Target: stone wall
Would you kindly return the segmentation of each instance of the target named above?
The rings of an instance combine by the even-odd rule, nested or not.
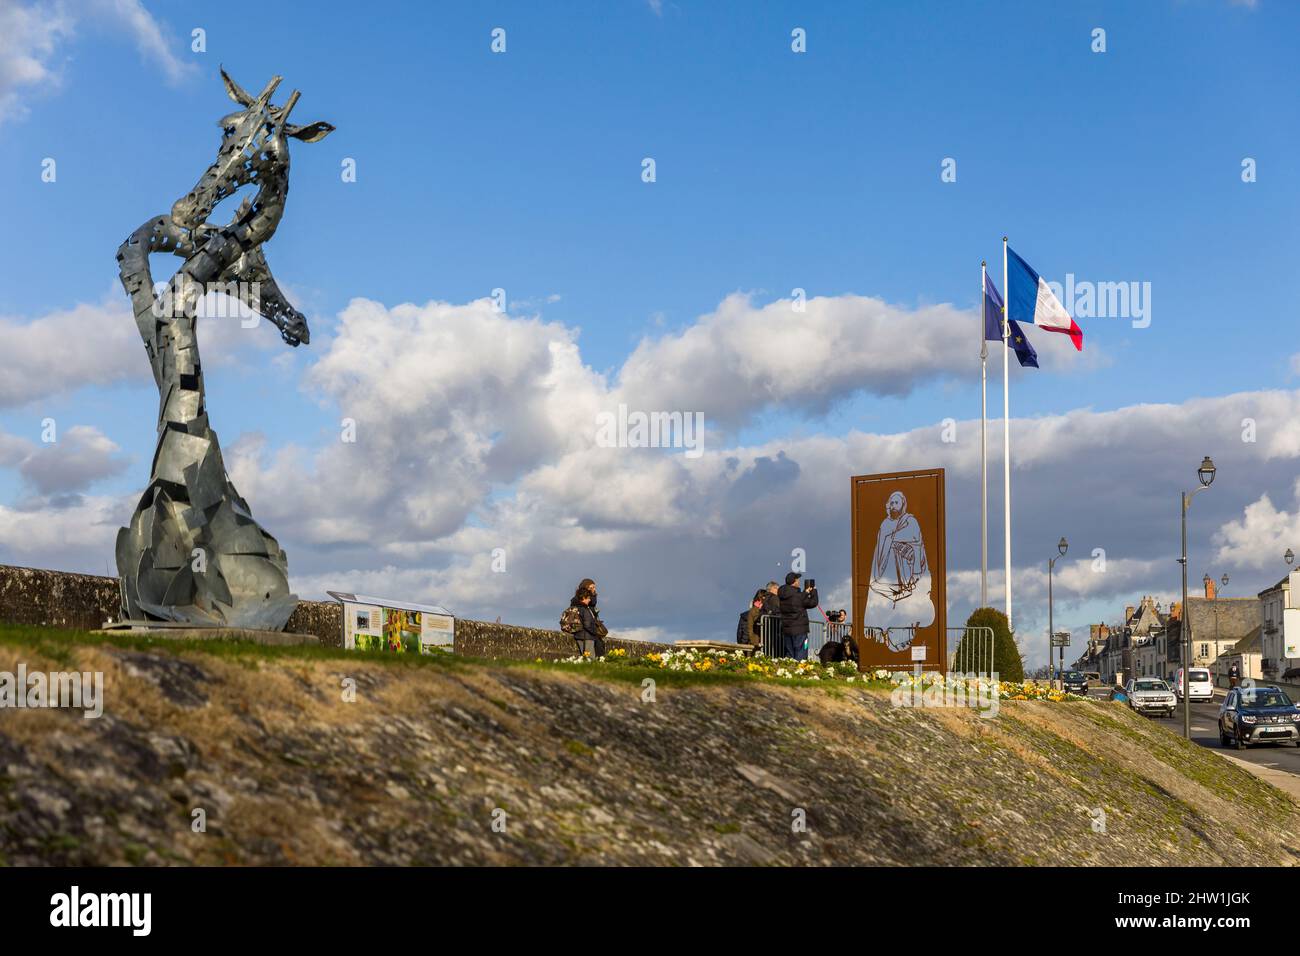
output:
[[[300,601],[284,628],[288,632],[314,635],[318,638],[322,646],[341,647],[343,643],[343,625],[342,604],[336,601]]]
[[[95,629],[120,615],[120,592],[117,578],[0,565],[0,623],[47,626],[76,629]]]
[[[479,658],[552,659],[573,656],[576,652],[576,644],[573,638],[560,631],[458,619],[456,619],[455,653]],[[648,642],[626,641],[612,637],[607,640],[607,649],[624,648],[632,655],[665,650],[667,645]]]
[[[100,627],[107,621],[118,618],[121,609],[117,578],[0,565],[0,623],[92,630]],[[455,653],[479,658],[552,659],[571,656],[577,651],[574,640],[560,631],[456,619]],[[335,601],[301,601],[286,625],[285,631],[316,636],[323,646],[342,647],[343,628],[342,605]],[[630,655],[665,649],[663,644],[608,639],[608,648],[625,648]]]

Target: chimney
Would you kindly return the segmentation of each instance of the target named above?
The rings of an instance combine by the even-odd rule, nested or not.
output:
[[[1169,615],[1170,620],[1181,620],[1181,602],[1171,602],[1170,606]]]
[[[1131,606],[1126,606],[1125,613],[1125,618],[1124,623],[1128,623],[1131,619],[1134,613],[1135,607],[1130,605]]]
[[[1207,575],[1203,579],[1203,583],[1205,591],[1205,598],[1212,600],[1216,598],[1216,589],[1214,580]]]

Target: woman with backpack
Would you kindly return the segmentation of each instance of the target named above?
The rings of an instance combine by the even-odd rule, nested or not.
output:
[[[738,622],[736,637],[736,644],[744,646],[759,647],[761,641],[759,621],[764,612],[764,604],[765,590],[759,590],[755,594],[748,609],[740,614]]]
[[[589,655],[594,658],[604,657],[605,653],[605,638],[608,632],[606,626],[599,618],[599,613],[596,608],[596,583],[590,579],[584,579],[579,585],[561,620],[561,629],[572,635],[577,643],[579,655]]]

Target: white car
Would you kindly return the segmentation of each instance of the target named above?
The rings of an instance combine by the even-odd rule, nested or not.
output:
[[[1191,701],[1212,701],[1214,694],[1214,686],[1208,669],[1194,667],[1190,669],[1189,696]],[[1175,692],[1181,701],[1183,695],[1184,670],[1180,667],[1176,672],[1175,683]]]
[[[1130,708],[1139,714],[1157,714],[1172,718],[1176,703],[1174,694],[1164,680],[1152,677],[1132,678],[1126,687],[1125,691]]]

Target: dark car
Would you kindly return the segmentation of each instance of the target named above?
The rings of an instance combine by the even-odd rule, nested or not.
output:
[[[1219,730],[1221,746],[1242,749],[1251,744],[1267,742],[1291,742],[1300,747],[1300,708],[1281,690],[1275,686],[1239,687],[1229,690],[1219,712]]]
[[[1072,670],[1064,672],[1062,679],[1064,689],[1068,692],[1077,694],[1086,695],[1088,690],[1089,683],[1087,678],[1082,672]]]

